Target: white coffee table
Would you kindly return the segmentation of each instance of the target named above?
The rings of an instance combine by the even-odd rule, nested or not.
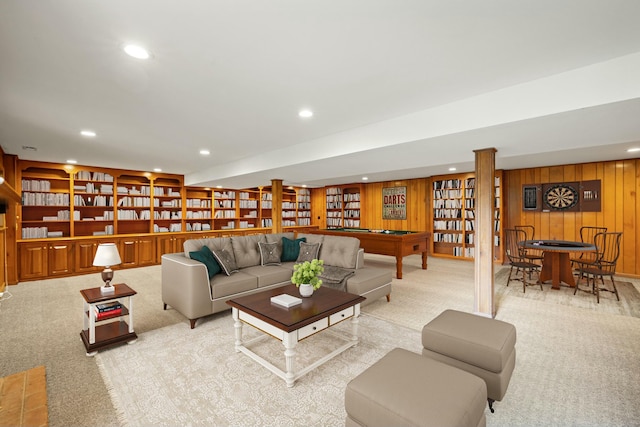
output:
[[[232,308],[235,332],[235,350],[245,354],[278,376],[285,380],[287,386],[292,387],[297,379],[358,343],[358,318],[360,314],[360,303],[366,299],[361,296],[323,287],[315,291],[312,297],[302,299],[302,304],[289,308],[284,308],[270,302],[272,296],[283,294],[298,296],[298,289],[293,285],[287,286],[233,299],[227,302]],[[351,335],[347,337],[334,333],[332,334],[346,342],[330,353],[297,371],[294,366],[295,349],[298,342],[314,334],[325,330],[347,319],[351,321]],[[258,340],[265,339],[270,336],[283,342],[286,371],[282,370],[251,350],[248,346]],[[244,322],[264,333],[262,335],[246,341],[242,340],[242,331]]]

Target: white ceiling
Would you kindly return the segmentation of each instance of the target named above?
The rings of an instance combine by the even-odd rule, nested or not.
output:
[[[452,165],[463,171],[474,170],[474,150],[495,147],[497,168],[506,169],[639,157],[624,150],[640,143],[640,0],[183,0],[1,0],[0,5],[0,143],[5,152],[23,159],[56,162],[77,159],[78,164],[140,170],[159,168],[168,173],[184,174],[187,184],[242,188],[269,184],[272,178],[288,184],[318,186],[358,181],[366,174],[371,182],[445,174]],[[134,41],[152,51],[152,59],[143,62],[124,55],[121,46]],[[311,119],[300,119],[296,112],[305,107],[315,111]],[[81,129],[92,129],[99,135],[92,140],[79,136]],[[197,153],[204,147],[212,152],[205,158]]]

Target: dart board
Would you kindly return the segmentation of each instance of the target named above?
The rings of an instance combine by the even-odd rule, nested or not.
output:
[[[570,209],[577,205],[579,199],[579,195],[576,189],[569,185],[565,184],[557,184],[550,187],[544,192],[543,199],[545,204],[550,208],[556,210],[565,210]]]

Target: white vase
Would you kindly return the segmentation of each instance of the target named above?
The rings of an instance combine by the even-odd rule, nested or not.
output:
[[[312,285],[310,284],[300,284],[299,287],[299,291],[301,296],[304,297],[309,297],[313,295],[314,289]]]

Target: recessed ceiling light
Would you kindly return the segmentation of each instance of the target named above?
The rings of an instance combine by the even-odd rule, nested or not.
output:
[[[362,178],[363,181],[367,181],[369,178],[365,176],[363,177]]]
[[[160,168],[154,168],[154,170],[153,168],[154,172],[160,172],[163,170]]]
[[[137,45],[129,44],[124,47],[124,51],[129,55],[135,58],[140,59],[147,59],[151,56],[150,55],[148,51],[142,47]]]
[[[82,136],[90,138],[96,137],[96,133],[94,131],[88,130],[82,130],[80,133]]]
[[[198,152],[202,155],[209,155],[210,153],[210,151],[205,149],[203,149]]]
[[[68,159],[67,161],[66,159],[66,163],[71,164],[77,164],[77,160],[72,159]]]
[[[217,185],[216,188],[220,189],[223,187],[221,185]]]
[[[312,111],[307,109],[302,109],[304,110],[299,111],[298,115],[302,118],[309,118],[313,116],[313,112]]]
[[[447,170],[451,171],[455,171],[458,170],[454,167],[451,167]]]
[[[626,151],[628,152],[636,152],[640,151],[640,148],[639,148],[633,147],[635,148],[631,148]]]
[[[307,188],[307,185],[305,184],[302,185],[303,188]]]

